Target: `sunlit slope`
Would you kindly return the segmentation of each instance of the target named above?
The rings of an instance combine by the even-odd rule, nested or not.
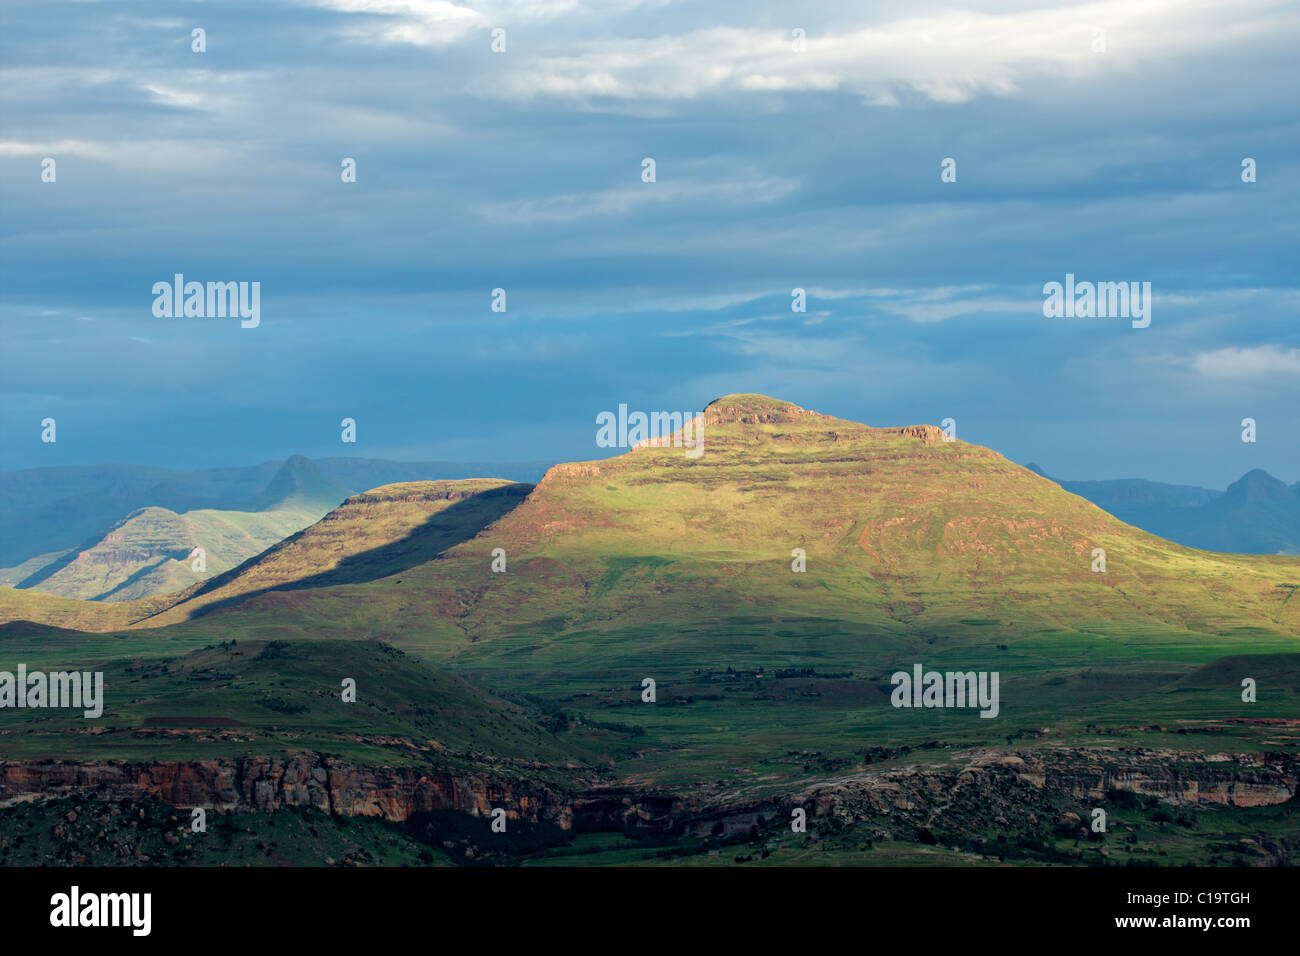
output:
[[[641,449],[607,462],[553,468],[529,502],[493,528],[491,537],[514,556],[506,586],[474,590],[484,575],[483,555],[464,547],[448,556],[470,601],[459,619],[468,633],[487,635],[513,617],[506,609],[572,605],[574,621],[661,620],[667,608],[690,619],[754,612],[870,621],[883,627],[948,628],[986,619],[1025,625],[1160,624],[1209,632],[1256,627],[1294,631],[1300,609],[1285,600],[1300,577],[1300,561],[1216,555],[1183,548],[1139,531],[986,448],[948,441],[933,427],[878,429],[804,412],[755,397],[737,396],[716,401],[706,413],[705,452],[697,461],[672,448]],[[807,553],[807,572],[791,571],[795,547]],[[1106,572],[1092,571],[1097,548],[1105,550]]]
[[[227,570],[321,517],[319,510],[289,506],[262,512],[242,512],[205,509],[179,514],[157,507],[142,508],[117,524],[99,540],[73,554],[55,571],[29,587],[49,593],[86,600],[121,601],[177,592],[216,572]],[[201,572],[194,570],[195,549],[202,549],[205,563]]]
[[[426,562],[446,549],[470,537],[517,505],[533,486],[496,479],[471,479],[467,480],[407,482],[380,487],[352,497],[320,521],[230,571],[187,593],[183,600],[147,622],[151,627],[176,622],[249,594],[281,588],[308,588],[375,580]]]
[[[473,535],[512,509],[533,487],[497,479],[470,479],[454,481],[428,481],[393,484],[355,495],[314,524],[276,544],[232,570],[175,594],[114,603],[79,601],[34,591],[0,588],[0,621],[29,621],[89,631],[110,631],[135,626],[155,627],[184,620],[207,609],[274,588],[316,587],[374,580],[431,560],[444,550]]]
[[[37,591],[0,587],[0,622],[31,622],[80,631],[105,631],[127,627],[140,616],[164,608],[174,596],[170,596],[127,602],[92,602],[52,595]]]

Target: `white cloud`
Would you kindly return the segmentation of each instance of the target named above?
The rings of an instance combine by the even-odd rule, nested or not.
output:
[[[143,88],[158,102],[168,106],[190,109],[200,108],[204,105],[205,97],[199,93],[191,93],[155,84],[145,84]]]
[[[49,156],[74,155],[96,158],[101,158],[109,154],[109,149],[105,144],[71,139],[38,143],[9,140],[0,140],[0,156],[7,157]]]
[[[366,19],[348,24],[343,31],[344,35],[359,42],[377,44],[403,44],[421,46],[439,46],[451,44],[485,23],[482,15],[474,9],[441,0],[315,0],[313,5],[343,13],[371,15]]]
[[[489,93],[513,100],[540,96],[636,99],[686,99],[741,92],[845,90],[875,105],[893,105],[912,96],[943,103],[962,103],[980,95],[1011,95],[1044,78],[1078,79],[1172,58],[1190,58],[1223,51],[1226,36],[1233,42],[1297,34],[1297,21],[1275,4],[1200,3],[1193,6],[1173,0],[1126,0],[997,13],[943,10],[818,31],[809,29],[803,52],[794,52],[788,29],[725,26],[703,27],[652,37],[565,37],[564,50],[533,56],[524,50],[502,70],[483,77]],[[1105,30],[1106,53],[1093,52],[1094,35]]]
[[[593,18],[626,12],[643,6],[666,6],[671,0],[524,0],[479,0],[472,7],[443,0],[305,0],[309,5],[358,16],[358,22],[348,24],[342,31],[344,35],[360,42],[380,44],[401,44],[432,47],[445,46],[476,30],[522,23],[554,20],[569,17]]]
[[[487,220],[505,224],[526,224],[563,222],[592,217],[623,215],[636,208],[656,203],[737,203],[750,204],[776,201],[795,192],[799,186],[798,180],[778,177],[765,177],[752,172],[741,171],[731,180],[657,182],[642,183],[606,190],[496,203],[481,206],[477,212]],[[637,167],[632,167],[631,176],[637,177]]]
[[[1295,384],[1300,385],[1300,348],[1283,348],[1273,345],[1243,348],[1225,348],[1198,354],[1192,360],[1192,368],[1199,374],[1208,378],[1223,380],[1253,380],[1280,378],[1292,378]]]

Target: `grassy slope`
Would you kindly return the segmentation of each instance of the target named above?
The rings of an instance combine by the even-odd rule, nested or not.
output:
[[[34,591],[0,588],[0,621],[30,621],[94,632],[116,631],[137,624],[151,628],[180,621],[238,597],[277,587],[315,587],[352,581],[371,581],[426,561],[482,529],[517,504],[531,486],[494,479],[469,479],[454,481],[409,482],[378,488],[352,497],[316,523],[275,543],[238,566],[176,593],[123,602],[82,602]]]
[[[47,593],[87,600],[121,601],[177,592],[210,576],[233,568],[251,554],[256,554],[321,517],[321,507],[296,501],[260,513],[204,509],[179,514],[153,506],[133,513],[91,546],[80,550],[71,561],[32,587]],[[191,551],[198,546],[205,551],[206,573],[192,570]]]
[[[51,757],[133,760],[184,760],[309,751],[332,754],[361,764],[482,767],[488,760],[567,763],[578,752],[538,726],[535,714],[385,645],[368,642],[325,641],[309,644],[281,642],[240,642],[203,648],[177,658],[124,659],[104,665],[105,709],[102,717],[90,723],[73,711],[8,710],[0,724],[0,752],[8,759],[47,759]],[[357,701],[349,704],[340,699],[343,678],[356,680]]]
[[[165,612],[147,622],[151,627],[185,620],[192,615],[247,594],[278,588],[318,587],[386,577],[423,562],[472,535],[514,507],[533,487],[495,479],[395,483],[352,497],[309,528],[281,542],[229,572],[205,583]]]

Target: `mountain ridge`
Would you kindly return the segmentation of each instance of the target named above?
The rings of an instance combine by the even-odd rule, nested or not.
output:
[[[305,457],[293,456],[282,465],[247,510],[197,509],[180,513],[155,505],[134,510],[103,533],[33,569],[25,566],[23,577],[14,584],[19,589],[34,589],[56,595],[96,601],[121,601],[175,592],[214,573],[224,571],[320,518],[348,495],[348,490],[319,472]]]
[[[1222,492],[1191,486],[1174,485],[1138,479],[1115,479],[1100,481],[1065,481],[1051,476],[1031,462],[1026,467],[1089,500],[1131,524],[1190,547],[1227,553],[1300,554],[1300,482],[1289,486],[1261,469],[1252,469]]]

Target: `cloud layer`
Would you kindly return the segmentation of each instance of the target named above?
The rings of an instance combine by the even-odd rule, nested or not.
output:
[[[1281,2],[979,4],[739,3],[321,0],[295,3],[11,3],[0,26],[0,180],[3,467],[115,460],[177,465],[238,463],[294,453],[514,459],[596,457],[594,415],[623,403],[646,409],[698,407],[725,392],[760,391],[879,425],[958,419],[960,435],[1070,478],[1134,475],[1222,487],[1252,466],[1300,480],[1295,113],[1297,20]],[[149,288],[179,272],[193,279],[261,281],[263,324],[153,318]],[[1151,281],[1155,300],[1151,327],[1136,331],[1123,321],[1043,318],[1041,287],[1071,274],[1084,281]],[[339,446],[339,419],[357,418],[361,444]],[[39,443],[39,421],[59,418],[58,446]],[[1260,442],[1243,446],[1237,422],[1257,419]],[[490,311],[492,289],[507,289],[508,311]],[[791,312],[792,289],[806,289],[807,312]],[[57,182],[40,181],[45,157],[57,161]],[[357,182],[341,182],[343,159],[356,160]],[[191,52],[193,29],[206,31],[206,53]],[[1257,182],[1241,181],[1245,157],[1256,161]],[[955,160],[956,182],[941,181],[943,160]]]

